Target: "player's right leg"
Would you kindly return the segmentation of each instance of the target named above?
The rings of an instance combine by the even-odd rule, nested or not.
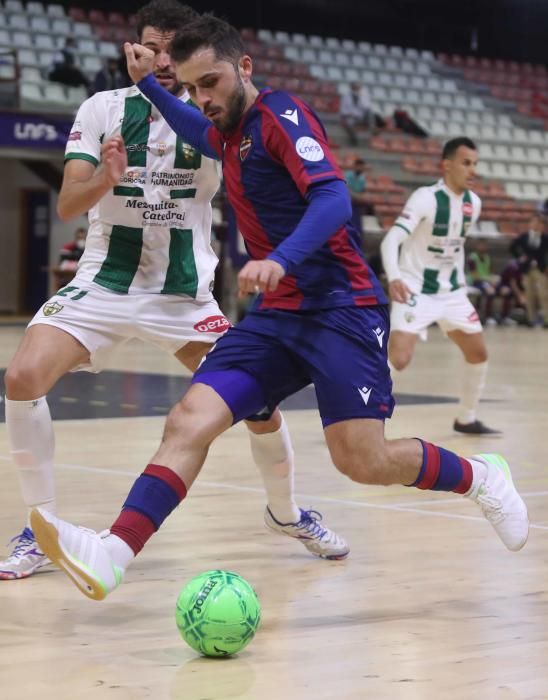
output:
[[[247,411],[245,403],[248,390],[244,373],[237,377],[219,378],[221,391],[226,390],[234,399],[232,410],[214,388],[201,383],[194,383],[181,401],[172,408],[168,416],[160,446],[143,472],[135,482],[127,497],[120,514],[105,536],[61,520],[42,508],[34,510],[31,515],[31,523],[39,543],[45,552],[87,597],[100,601],[121,583],[126,568],[168,516],[183,500],[203,465],[211,442],[235,422],[237,406]],[[249,412],[259,411],[260,405],[253,404]],[[233,381],[233,390],[226,387]]]
[[[17,468],[22,497],[28,510],[38,506],[50,511],[55,511],[54,477],[53,472],[54,440],[53,428],[46,395],[63,375],[88,359],[89,353],[79,342],[68,333],[50,325],[37,324],[28,328],[5,374],[6,400],[6,425],[12,458]],[[10,556],[0,563],[0,580],[25,578],[49,562],[37,545],[28,523],[21,533],[12,540],[14,544]]]

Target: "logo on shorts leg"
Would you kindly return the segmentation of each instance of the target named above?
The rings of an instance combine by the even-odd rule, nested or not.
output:
[[[64,307],[64,306],[55,301],[56,302],[49,302],[44,305],[42,310],[44,316],[50,316],[55,314],[61,311]]]
[[[471,312],[467,318],[468,321],[472,323],[479,322],[480,320],[479,316],[476,310],[475,310]]]
[[[364,386],[360,388],[358,386],[358,390],[363,400],[365,405],[367,405],[371,394],[372,388],[369,388],[365,386]]]
[[[415,314],[414,314],[410,312],[406,312],[404,315],[405,321],[408,323],[412,323],[415,319]]]
[[[199,332],[206,333],[214,332],[215,333],[223,333],[231,327],[230,321],[221,315],[207,317],[194,325],[194,329]]]
[[[374,333],[376,337],[380,347],[382,350],[383,344],[384,333],[386,332],[379,327],[376,327],[378,328],[373,329],[373,333]]]

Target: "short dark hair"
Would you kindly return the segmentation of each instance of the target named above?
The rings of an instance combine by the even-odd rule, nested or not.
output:
[[[213,48],[217,59],[227,61],[235,65],[245,53],[244,44],[239,32],[232,25],[210,13],[205,13],[176,33],[171,45],[171,56],[175,62],[184,62],[198,49],[202,47],[209,47]]]
[[[477,150],[477,146],[470,138],[466,137],[457,137],[446,142],[443,148],[442,155],[442,160],[451,159],[455,154],[458,149],[463,146],[472,150]]]
[[[192,7],[182,4],[176,0],[152,0],[138,10],[136,14],[136,31],[140,40],[145,27],[150,26],[165,32],[176,31],[195,20],[200,15]]]

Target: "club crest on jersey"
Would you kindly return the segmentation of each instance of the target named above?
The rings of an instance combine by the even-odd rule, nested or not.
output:
[[[242,162],[246,159],[250,151],[252,144],[252,137],[248,135],[243,137],[240,143],[239,150],[239,155]]]
[[[50,316],[55,314],[62,310],[64,306],[55,301],[55,302],[46,303],[43,307],[42,311],[43,311],[44,316]]]
[[[469,202],[464,202],[462,206],[462,211],[464,216],[466,216],[471,217],[473,213],[473,207],[471,203]]]

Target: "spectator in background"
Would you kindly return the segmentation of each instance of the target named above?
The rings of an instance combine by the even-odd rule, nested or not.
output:
[[[492,280],[491,265],[491,260],[488,250],[488,242],[484,239],[477,239],[474,251],[469,255],[467,260],[471,286],[479,290],[480,294],[477,306],[482,322],[489,326],[496,325],[496,320],[493,313],[493,306],[496,294],[496,290]]]
[[[523,277],[523,283],[525,291],[528,322],[528,326],[534,326],[537,321],[537,313],[538,309],[542,310],[544,326],[548,328],[548,279],[547,275],[548,257],[548,234],[544,233],[545,221],[543,216],[537,213],[531,217],[529,230],[516,238],[511,245],[511,253],[518,260]]]
[[[514,306],[526,308],[526,297],[523,286],[522,276],[519,264],[517,260],[511,259],[505,266],[502,271],[496,289],[497,296],[501,298],[502,304],[501,314],[499,321],[500,325],[511,326],[516,325],[516,321],[510,316]]]
[[[87,234],[87,230],[83,227],[80,227],[75,230],[74,236],[74,240],[65,244],[60,251],[59,266],[62,270],[76,270],[85,248]]]
[[[355,146],[358,142],[356,131],[357,127],[366,127],[371,131],[375,131],[377,127],[381,128],[386,125],[383,119],[374,113],[369,93],[366,87],[358,83],[352,83],[350,92],[345,94],[341,97],[340,110],[340,118],[342,127],[346,131],[350,145]]]
[[[117,64],[118,70],[122,77],[123,87],[129,87],[134,84],[129,75],[127,67],[127,60],[123,48],[121,48],[119,56],[117,60]]]
[[[350,192],[352,207],[352,221],[361,234],[363,231],[361,219],[363,214],[374,214],[371,204],[367,201],[365,192],[366,192],[367,183],[365,174],[366,166],[365,161],[361,158],[356,158],[354,162],[353,167],[345,172],[345,180]]]
[[[428,134],[420,125],[413,120],[407,111],[400,107],[394,111],[393,116],[394,123],[397,128],[406,133],[423,138],[427,138]]]
[[[77,55],[76,42],[74,38],[68,37],[65,42],[65,47],[56,53],[53,60],[53,64],[48,76],[49,80],[73,87],[78,87],[82,85],[89,89],[90,82],[86,76],[77,65]]]
[[[120,70],[119,63],[119,58],[115,57],[109,57],[104,66],[95,76],[93,84],[93,93],[109,90],[113,90],[129,86],[130,83],[127,83],[123,74]]]

